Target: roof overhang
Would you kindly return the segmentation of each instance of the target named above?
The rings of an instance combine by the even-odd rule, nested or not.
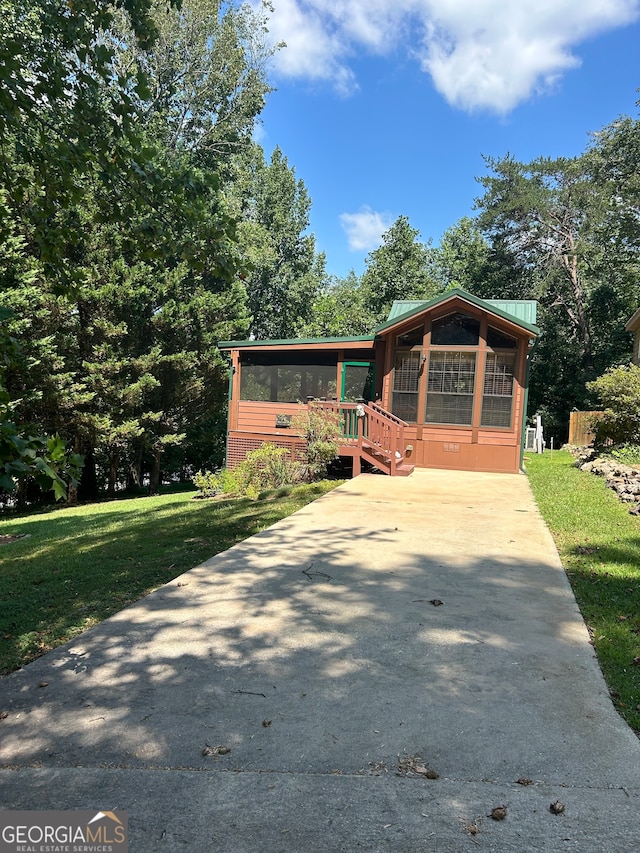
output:
[[[357,337],[269,340],[220,341],[218,345],[219,350],[246,350],[259,348],[263,350],[294,351],[302,349],[306,351],[313,350],[359,350],[373,348],[375,341],[375,335]]]

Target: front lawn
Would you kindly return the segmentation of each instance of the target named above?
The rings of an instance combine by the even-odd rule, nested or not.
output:
[[[0,520],[0,674],[6,674],[66,641],[191,568],[292,513],[339,484],[335,481],[283,489],[261,500],[237,499],[192,500],[194,492],[100,503]]]
[[[537,503],[551,531],[590,634],[602,669],[616,707],[632,728],[640,735],[640,518],[629,514],[629,505],[621,503],[611,489],[606,488],[604,479],[577,469],[570,454],[562,450],[541,455],[531,454],[526,457],[526,468]]]

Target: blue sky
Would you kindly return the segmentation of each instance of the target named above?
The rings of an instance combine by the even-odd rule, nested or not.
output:
[[[381,235],[399,215],[406,215],[424,240],[437,244],[444,230],[473,211],[474,199],[482,192],[476,178],[486,173],[482,155],[500,157],[508,152],[524,162],[540,156],[574,156],[588,145],[589,135],[624,113],[637,117],[640,81],[640,0],[342,0],[275,0],[269,24],[271,38],[288,43],[274,58],[269,78],[277,90],[270,95],[258,135],[268,157],[277,144],[306,186],[313,200],[310,230],[315,234],[318,250],[326,252],[328,272],[340,276],[363,271],[366,254],[380,244]]]

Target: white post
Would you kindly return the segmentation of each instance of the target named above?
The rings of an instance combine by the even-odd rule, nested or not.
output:
[[[543,453],[544,447],[543,429],[542,426],[541,417],[538,413],[536,416],[536,425],[535,442],[536,452],[540,454]]]

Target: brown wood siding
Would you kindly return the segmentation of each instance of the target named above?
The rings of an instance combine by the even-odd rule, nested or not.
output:
[[[237,420],[235,429],[239,431],[254,432],[267,435],[281,435],[285,436],[291,433],[291,427],[276,427],[276,416],[281,414],[293,417],[298,413],[306,411],[306,405],[302,404],[270,402],[239,401],[237,408]]]

